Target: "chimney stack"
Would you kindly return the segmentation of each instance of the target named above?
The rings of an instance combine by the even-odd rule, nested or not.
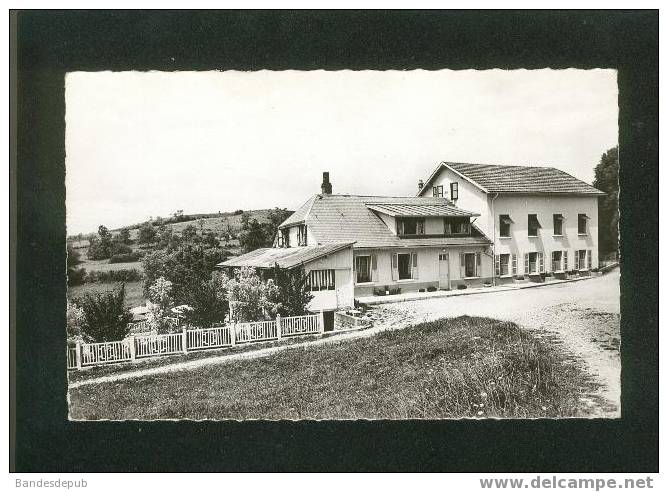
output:
[[[424,185],[423,181],[421,178],[418,182],[418,190],[421,191],[423,189]]]
[[[330,182],[329,181],[329,172],[323,172],[323,180],[321,186],[322,194],[326,194],[328,195],[332,194],[332,186]]]

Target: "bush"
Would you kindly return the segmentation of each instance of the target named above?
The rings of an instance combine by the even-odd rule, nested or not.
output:
[[[424,293],[425,291],[425,289],[423,288],[421,288],[417,291],[420,293]]]
[[[401,293],[401,288],[397,287],[398,288],[390,289],[389,290],[389,295],[396,295]]]
[[[82,332],[95,342],[115,341],[124,339],[129,332],[128,324],[134,317],[124,305],[125,295],[125,285],[123,284],[118,289],[96,294],[87,294],[75,302],[83,312]]]
[[[87,282],[99,282],[103,283],[108,282],[130,282],[142,280],[143,276],[137,269],[122,269],[121,270],[101,271],[92,271],[87,274],[85,280]]]
[[[143,255],[141,252],[130,252],[128,253],[121,253],[112,255],[109,260],[109,263],[128,263],[140,261]]]
[[[129,246],[121,242],[117,241],[112,244],[111,251],[112,256],[120,254],[128,254],[132,253],[132,248]]]
[[[439,289],[435,286],[428,286],[427,289],[428,292],[433,292],[438,290]]]
[[[457,284],[457,289],[459,290],[463,290],[467,289],[467,285],[463,284],[459,284],[458,286]]]
[[[86,274],[86,270],[83,268],[73,268],[69,269],[68,268],[67,281],[68,286],[72,286],[79,285],[83,284],[85,282]]]

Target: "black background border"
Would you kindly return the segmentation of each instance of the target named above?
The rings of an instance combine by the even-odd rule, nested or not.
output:
[[[13,11],[9,28],[13,30],[12,75],[10,86],[13,112],[10,180],[12,265],[10,326],[12,330],[12,370],[13,466],[18,472],[171,471],[419,471],[481,472],[658,472],[658,11]],[[618,68],[619,93],[622,285],[622,416],[620,420],[224,422],[68,422],[67,415],[65,361],[65,340],[65,305],[64,72],[78,70],[112,70],[407,69],[566,68]]]

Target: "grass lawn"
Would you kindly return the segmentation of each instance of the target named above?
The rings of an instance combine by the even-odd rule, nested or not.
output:
[[[384,418],[391,419],[481,417],[543,417],[586,416],[589,408],[585,400],[596,388],[580,366],[546,339],[537,339],[514,324],[483,318],[460,317],[421,324],[402,330],[384,332],[370,337],[323,346],[290,349],[268,357],[241,361],[174,373],[108,383],[86,385],[70,390],[70,414],[73,419],[149,419],[172,418],[212,419],[331,419]]]
[[[140,261],[123,263],[109,263],[109,259],[99,260],[88,260],[83,255],[81,263],[76,267],[79,268],[83,267],[88,271],[104,271],[129,270],[134,269],[143,274],[143,266]]]
[[[121,283],[117,282],[101,283],[96,282],[73,286],[68,286],[67,293],[68,300],[88,293],[93,294],[115,289],[119,287]],[[143,281],[136,281],[134,282],[125,282],[125,288],[126,294],[125,301],[125,305],[130,308],[143,305],[146,301],[143,295]]]

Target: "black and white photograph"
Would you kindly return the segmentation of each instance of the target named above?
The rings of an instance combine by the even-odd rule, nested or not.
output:
[[[226,10],[204,1],[185,6],[167,2],[157,10],[121,1],[113,9],[9,10],[9,87],[9,466],[14,488],[166,489],[358,490],[371,488],[445,490],[580,488],[654,488],[658,473],[659,371],[659,256],[658,10],[486,10],[387,5],[384,10],[348,5],[279,9],[255,1]],[[384,480],[367,474],[393,473]]]
[[[67,348],[70,418],[78,420],[173,419],[415,419],[620,417],[618,218],[617,80],[615,70],[566,70],[162,72],[74,72],[66,76],[66,191],[68,267]]]

